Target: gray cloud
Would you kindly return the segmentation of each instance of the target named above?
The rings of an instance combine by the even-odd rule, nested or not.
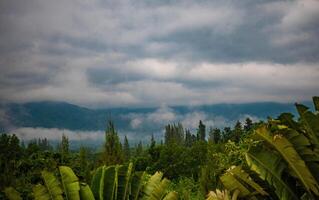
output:
[[[3,0],[0,4],[0,82],[1,102],[20,102],[46,100],[66,101],[86,106],[140,106],[177,105],[183,104],[192,105],[226,102],[277,101],[292,101],[308,99],[319,90],[317,82],[319,75],[319,41],[319,2],[314,0],[298,1],[254,1],[250,0],[236,1],[143,1],[114,0],[104,1],[49,1],[31,0],[27,2],[21,0],[15,1]],[[138,120],[133,123],[138,127]]]
[[[208,127],[215,127],[222,128],[226,126],[232,126],[235,124],[236,120],[217,115],[207,112],[196,109],[189,108],[190,110],[185,113],[181,113],[167,106],[163,105],[153,112],[147,113],[131,113],[122,117],[130,121],[130,132],[138,132],[148,134],[146,135],[150,136],[152,132],[158,140],[163,139],[164,134],[165,130],[164,128],[167,124],[178,123],[182,123],[183,127],[190,130],[194,133],[196,133],[198,126],[199,121],[202,120],[206,126],[208,131]],[[243,121],[248,117],[255,121],[259,121],[259,118],[251,115],[244,114],[239,116],[238,120]],[[141,138],[140,134],[137,138]]]

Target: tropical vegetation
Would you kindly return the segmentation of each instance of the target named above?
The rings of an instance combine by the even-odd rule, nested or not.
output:
[[[297,111],[300,116],[296,117],[289,113],[283,113],[274,119],[270,118],[265,122],[261,121],[255,122],[248,118],[243,122],[237,121],[233,127],[226,127],[222,129],[215,127],[206,127],[203,121],[199,121],[198,130],[194,133],[185,129],[181,123],[175,124],[168,124],[165,128],[164,141],[155,141],[153,135],[147,146],[141,142],[132,147],[126,135],[122,143],[112,120],[108,122],[105,135],[105,141],[102,151],[96,151],[84,146],[77,150],[70,150],[68,137],[63,136],[59,145],[54,148],[47,139],[32,140],[26,144],[13,134],[0,134],[0,199],[90,199],[121,199],[126,200],[145,199],[181,199],[185,200],[194,199],[284,199],[319,199],[319,97],[313,97],[314,109],[310,109],[304,105],[296,104]]]

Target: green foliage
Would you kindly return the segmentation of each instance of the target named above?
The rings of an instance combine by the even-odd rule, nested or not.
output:
[[[201,120],[195,135],[188,130],[184,130],[182,124],[167,125],[165,131],[165,144],[156,144],[153,135],[149,145],[140,141],[136,147],[130,148],[128,138],[124,138],[123,149],[113,123],[109,122],[105,135],[104,152],[95,152],[83,147],[78,151],[69,150],[69,141],[64,135],[58,149],[54,152],[47,139],[38,139],[30,141],[26,147],[22,145],[16,136],[1,134],[0,139],[0,175],[0,200],[5,194],[12,199],[30,199],[34,198],[39,199],[120,199],[124,200],[151,199],[176,199],[189,200],[212,199],[310,199],[319,199],[319,97],[314,97],[314,101],[316,112],[312,112],[305,105],[296,104],[299,115],[298,119],[289,113],[283,113],[276,119],[270,119],[266,122],[253,123],[251,119],[247,118],[244,124],[237,122],[234,127],[221,129],[214,127],[209,128],[208,142],[206,142],[205,124]],[[99,166],[101,162],[96,161],[101,158],[105,165],[94,170],[94,166]],[[67,162],[70,167],[60,166],[56,172],[57,166]],[[81,181],[91,182],[92,191],[88,185]],[[11,185],[17,190],[9,189],[3,189]],[[34,184],[33,191],[33,195],[30,190]],[[219,190],[215,188],[223,188],[227,190]],[[136,172],[140,170],[146,172]]]
[[[204,195],[207,193],[202,194],[200,190],[199,185],[195,179],[193,178],[182,177],[172,182],[169,189],[171,191],[175,191],[179,194],[179,198],[182,200],[195,200],[204,199]]]
[[[88,185],[85,183],[80,183],[80,199],[87,200],[95,200],[94,196],[89,186],[90,185]]]
[[[260,149],[254,148],[249,151],[246,155],[246,159],[248,164],[252,170],[256,172],[262,179],[267,181],[269,185],[275,188],[275,192],[280,199],[284,200],[295,199],[295,200],[299,199],[297,195],[290,187],[289,185],[283,178],[284,169],[287,168],[287,165],[281,157],[281,156],[275,153],[274,154],[269,150],[264,148]]]
[[[222,190],[222,191],[218,189],[215,190],[217,191],[210,191],[207,196],[206,200],[237,200],[238,195],[240,191],[238,190],[236,190],[232,196],[230,194],[228,190]]]
[[[258,145],[252,146],[246,154],[247,165],[272,187],[274,188],[276,194],[279,199],[319,199],[318,171],[319,167],[318,141],[319,129],[319,114],[310,112],[307,107],[300,104],[295,104],[300,115],[299,121],[294,121],[292,114],[284,113],[276,120],[270,119],[267,124],[261,124],[254,132],[254,138],[258,141]],[[231,176],[229,175],[229,171],[224,174],[221,179],[226,188],[232,191],[236,190],[240,190],[239,196],[247,194],[251,191],[245,189],[243,182],[260,192],[257,188],[243,180],[239,170],[232,173],[235,179],[231,180]],[[318,99],[314,97],[314,103],[317,110]],[[240,182],[237,177],[241,177]]]
[[[14,184],[15,179],[13,178],[17,175],[17,170],[18,160],[23,156],[22,153],[22,149],[21,149],[19,144],[20,142],[16,135],[12,135],[2,134],[0,136],[0,172],[1,170],[0,177],[0,191],[2,191],[6,185],[7,186]]]
[[[68,164],[69,158],[69,142],[68,137],[63,134],[62,137],[61,145],[60,145],[61,161],[62,159],[61,163],[64,164]]]
[[[174,144],[183,145],[184,143],[184,129],[181,123],[177,123],[179,124],[174,124],[165,126],[165,134],[164,136],[165,140],[165,144],[167,145]]]
[[[132,199],[159,200],[164,198],[169,199],[176,199],[176,194],[167,194],[167,189],[169,185],[169,182],[166,178],[162,179],[163,175],[162,173],[157,172],[152,176],[148,180],[147,178],[148,176],[144,173],[133,173],[132,162],[127,166],[122,165],[108,166],[110,167],[103,166],[98,168],[93,178],[92,185],[91,185],[93,193],[96,199],[106,199],[115,200],[120,199],[124,200],[128,199]]]
[[[79,179],[78,178],[74,173],[71,168],[70,168],[66,166],[60,166],[59,169],[60,174],[62,183],[65,193],[66,199],[69,200],[75,200],[80,199],[79,193],[80,187]]]
[[[268,195],[268,193],[264,191],[264,189],[259,185],[255,182],[254,182],[247,172],[246,172],[239,166],[236,167],[234,166],[229,169],[228,169],[226,173],[220,177],[221,181],[226,188],[231,192],[236,192],[234,191],[239,190],[239,197],[243,198],[244,197],[249,197],[254,196],[258,194],[263,195]]]
[[[105,141],[103,157],[103,161],[105,165],[109,165],[120,164],[123,162],[123,155],[121,143],[120,143],[118,135],[115,129],[115,127],[112,121],[109,121],[107,127],[105,134]]]
[[[4,192],[6,196],[9,200],[22,200],[22,199],[19,192],[18,192],[12,187],[8,187],[4,189]]]
[[[39,199],[39,200],[43,198],[43,199],[46,198],[50,199],[59,200],[63,199],[62,195],[63,193],[62,188],[61,190],[60,184],[58,180],[52,173],[45,171],[44,170],[41,174],[45,184],[45,187],[39,187],[41,186],[36,187],[34,191],[35,199]],[[45,190],[47,195],[44,195],[44,188]],[[42,195],[40,195],[40,191]]]
[[[35,200],[64,200],[62,199],[71,200],[94,200],[93,194],[88,186],[84,183],[80,183],[77,176],[74,173],[70,167],[64,166],[59,166],[60,177],[61,175],[62,188],[59,180],[55,177],[53,173],[46,171],[42,171],[42,177],[45,184],[44,185],[38,184],[33,187],[33,194]]]
[[[214,144],[218,144],[220,142],[221,136],[221,130],[218,128],[214,128],[213,130],[212,126],[209,131],[209,142],[213,142]]]
[[[131,156],[131,152],[129,142],[126,135],[125,134],[124,140],[124,144],[123,149],[124,159],[125,161],[129,161],[129,160]]]
[[[198,128],[197,133],[197,140],[201,141],[205,141],[206,139],[206,127],[200,119]]]

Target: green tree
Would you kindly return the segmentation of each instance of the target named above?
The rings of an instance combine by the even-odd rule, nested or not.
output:
[[[142,141],[139,141],[139,142],[136,147],[136,156],[141,156],[143,152],[143,146]]]
[[[148,150],[148,155],[149,153],[151,163],[153,163],[157,162],[160,156],[161,146],[156,145],[156,142],[153,135],[152,135],[149,149]]]
[[[81,145],[79,152],[79,171],[78,175],[79,175],[84,178],[84,179],[86,182],[90,182],[90,165],[88,157],[88,153],[89,153],[87,148],[82,146]]]
[[[121,144],[119,140],[119,138],[114,125],[112,121],[109,121],[107,127],[105,134],[105,141],[106,139],[104,146],[103,160],[105,165],[109,165],[120,164],[123,162],[123,156]]]
[[[62,164],[66,164],[68,163],[69,155],[69,141],[67,136],[63,134],[62,137],[61,145],[60,145],[61,161]]]
[[[213,130],[212,126],[209,131],[209,141],[215,143],[215,144],[219,143],[220,139],[221,139],[221,130],[217,128],[214,128]]]
[[[197,133],[197,140],[202,141],[206,141],[206,127],[200,119],[198,128]]]
[[[124,160],[127,161],[130,159],[131,155],[129,142],[126,135],[125,134],[124,141],[123,151],[124,155]]]
[[[179,145],[183,145],[184,143],[184,129],[181,123],[177,123],[179,124],[168,124],[165,128],[165,144],[172,144],[174,143]]]
[[[251,129],[253,125],[253,124],[252,120],[248,117],[245,119],[244,130],[245,132],[249,132]]]
[[[194,139],[194,135],[191,134],[190,130],[186,129],[185,134],[185,146],[187,147],[191,147],[196,140],[196,136]]]
[[[243,131],[242,126],[240,121],[237,121],[234,127],[233,133],[233,137],[232,138],[235,142],[239,142],[240,139],[243,135]]]
[[[226,142],[230,139],[231,139],[232,135],[232,131],[230,127],[224,127],[223,132],[223,141]]]
[[[13,184],[15,180],[16,173],[18,173],[17,170],[17,166],[18,162],[22,155],[22,153],[19,140],[16,135],[12,134],[14,135],[1,134],[0,137],[0,172],[1,170],[0,177],[0,191],[2,191],[3,187],[3,186],[7,186]]]

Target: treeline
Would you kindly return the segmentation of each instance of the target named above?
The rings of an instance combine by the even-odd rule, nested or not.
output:
[[[41,171],[44,169],[51,171],[56,170],[58,166],[65,165],[70,166],[80,178],[82,180],[89,183],[91,180],[91,174],[98,166],[105,165],[124,164],[132,161],[137,171],[146,171],[151,174],[157,171],[163,172],[164,176],[172,180],[177,186],[183,188],[178,184],[184,184],[188,183],[191,188],[192,195],[200,196],[204,197],[206,190],[200,192],[200,188],[209,188],[200,186],[198,181],[202,172],[202,168],[208,164],[213,155],[208,155],[213,152],[223,152],[223,156],[226,157],[228,153],[225,147],[230,145],[234,148],[241,138],[247,136],[254,125],[248,117],[244,125],[239,122],[232,128],[227,127],[222,130],[217,128],[209,128],[208,130],[203,122],[199,121],[197,132],[193,134],[190,130],[184,129],[182,123],[174,124],[169,124],[165,126],[164,141],[156,142],[152,134],[151,139],[147,145],[143,145],[141,141],[136,146],[131,146],[127,137],[121,142],[113,122],[109,120],[105,133],[105,141],[102,152],[94,151],[87,147],[82,147],[77,151],[71,151],[69,148],[69,140],[64,134],[59,144],[54,148],[46,138],[42,139],[35,139],[28,142],[21,141],[15,135],[1,134],[0,139],[0,170],[3,172],[0,176],[0,192],[7,186],[12,186],[22,193],[25,199],[30,199],[31,186],[35,184],[41,180]],[[223,167],[224,163],[220,163],[221,167],[226,169],[229,165],[237,163],[236,159]],[[211,185],[217,185],[217,181],[212,181]]]

